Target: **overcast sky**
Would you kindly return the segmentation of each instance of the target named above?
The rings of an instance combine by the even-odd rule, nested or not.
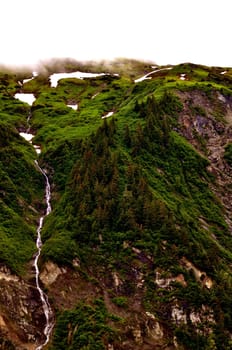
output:
[[[80,60],[107,59],[122,57],[150,60],[158,64],[174,64],[188,62],[221,66],[232,66],[231,21],[232,0],[100,0],[2,0],[0,4],[1,17],[0,22],[0,63],[25,65],[33,64],[45,59],[57,57],[68,57]]]

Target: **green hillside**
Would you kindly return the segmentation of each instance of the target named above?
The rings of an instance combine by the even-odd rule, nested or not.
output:
[[[60,80],[55,88],[50,86],[50,74],[63,70],[59,64],[49,67],[24,84],[23,79],[32,77],[29,72],[3,72],[0,76],[0,140],[1,146],[0,169],[1,179],[0,266],[6,265],[27,281],[30,262],[35,251],[36,227],[40,216],[44,209],[44,180],[34,163],[35,158],[48,174],[52,190],[52,211],[46,219],[42,232],[43,245],[40,266],[43,272],[51,262],[62,272],[51,284],[43,282],[56,316],[56,322],[48,349],[53,350],[91,350],[206,349],[228,350],[232,348],[232,235],[232,167],[232,69],[189,64],[152,68],[149,63],[123,60],[110,66],[74,64],[62,68],[67,71],[81,70],[108,74],[92,78],[68,78]],[[33,143],[41,146],[42,153],[38,156],[33,147],[18,134],[28,129],[27,118],[30,112],[30,131],[34,133]],[[14,98],[15,92],[34,93],[36,99],[32,107]],[[143,81],[135,81],[148,72],[153,72]],[[76,110],[67,105],[78,105]]]

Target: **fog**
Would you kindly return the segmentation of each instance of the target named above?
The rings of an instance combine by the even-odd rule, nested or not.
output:
[[[145,0],[141,1],[135,0],[64,0],[8,0],[0,3],[1,17],[0,25],[1,35],[1,47],[0,62],[9,65],[34,65],[44,60],[55,58],[73,58],[79,60],[89,60],[112,59],[120,57],[131,58],[153,61],[158,64],[174,64],[188,62],[218,66],[232,66],[232,57],[230,45],[230,16],[231,0],[212,1],[208,0]]]

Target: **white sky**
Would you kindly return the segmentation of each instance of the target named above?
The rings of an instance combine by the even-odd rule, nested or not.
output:
[[[158,64],[174,64],[188,62],[221,66],[232,66],[231,21],[232,0],[108,0],[1,0],[0,5],[1,18],[0,23],[0,63],[25,65],[33,64],[45,59],[57,57],[70,57],[78,60],[109,59],[123,57],[150,60]]]

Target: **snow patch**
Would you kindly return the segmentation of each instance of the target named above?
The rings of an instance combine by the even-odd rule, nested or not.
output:
[[[17,99],[21,100],[22,102],[26,102],[27,104],[32,105],[33,103],[36,99],[34,95],[35,94],[29,93],[17,93],[13,96]]]
[[[181,74],[180,76],[180,80],[186,80],[186,74]]]
[[[104,74],[106,73],[89,73],[77,71],[78,72],[64,73],[56,73],[52,74],[49,78],[51,83],[51,87],[56,87],[58,83],[59,80],[66,78],[75,78],[79,79],[88,78],[93,78],[106,75]]]
[[[19,133],[21,137],[23,137],[26,141],[31,142],[31,141],[34,136],[33,134],[21,132]]]
[[[33,145],[34,148],[37,154],[40,154],[41,152],[41,150],[40,146],[37,145]]]
[[[35,135],[34,135],[30,133],[21,132],[19,133],[21,137],[22,137],[27,141],[32,144],[32,140]],[[33,145],[34,148],[37,154],[40,154],[41,152],[41,147],[38,145]]]
[[[99,92],[95,94],[90,98],[93,99],[99,94]]]
[[[103,119],[107,118],[113,115],[114,113],[112,110],[110,113],[109,111],[106,115],[102,116],[102,120]]]
[[[150,79],[153,77],[150,77],[150,75],[161,71],[168,70],[172,69],[172,67],[167,67],[165,68],[157,69],[153,71],[148,73],[142,77],[135,80],[133,81],[136,83],[140,82],[144,80]]]
[[[75,110],[79,109],[78,108],[78,105],[77,104],[73,105],[72,104],[68,104],[67,107],[69,107]]]
[[[32,72],[32,77],[27,79],[25,79],[23,80],[23,84],[24,84],[32,80],[37,76],[38,76],[38,73],[36,72]]]
[[[23,80],[23,84],[24,84],[34,79],[33,77],[31,78],[25,79]]]
[[[144,76],[140,78],[135,80],[134,82],[137,83],[145,80],[149,80],[153,78],[151,77],[150,77],[147,75]],[[152,74],[152,72],[151,72],[147,74]]]

